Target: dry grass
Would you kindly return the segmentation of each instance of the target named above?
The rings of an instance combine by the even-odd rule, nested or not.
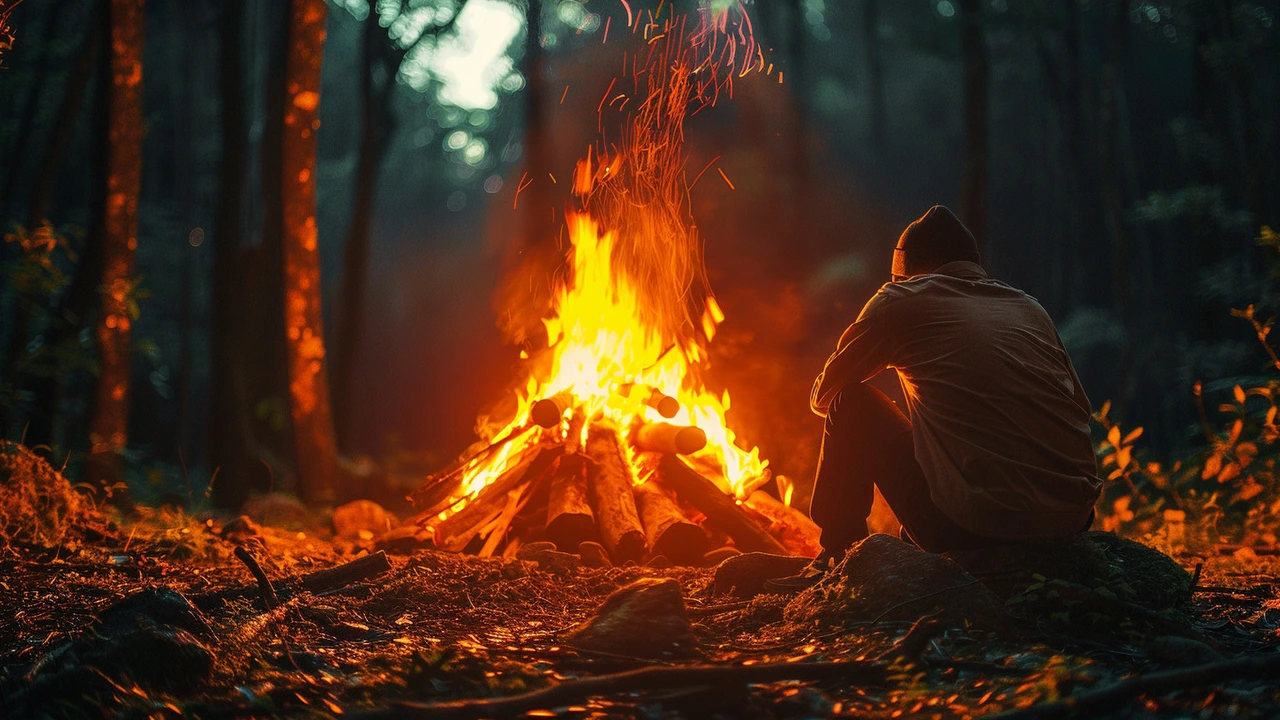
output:
[[[102,522],[91,500],[79,491],[45,460],[24,446],[8,441],[0,441],[0,547],[7,547],[14,544],[49,549],[58,547],[77,535],[77,529],[94,520]]]

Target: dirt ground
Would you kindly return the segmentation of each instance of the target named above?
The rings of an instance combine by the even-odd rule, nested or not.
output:
[[[1240,654],[1270,662],[1278,641],[1277,558],[1240,550],[1177,558],[1187,569],[1201,565],[1183,637],[1173,642],[1156,632],[1091,633],[1072,624],[1045,622],[1045,632],[1004,633],[958,625],[935,629],[909,650],[894,653],[913,620],[885,618],[816,628],[784,619],[785,596],[765,594],[749,600],[716,594],[713,568],[592,568],[570,563],[486,558],[420,549],[389,555],[389,571],[320,591],[306,590],[303,575],[366,555],[355,543],[331,539],[322,528],[274,527],[152,510],[148,517],[46,548],[9,544],[0,560],[0,681],[9,717],[302,717],[362,714],[379,717],[467,717],[484,712],[437,705],[462,699],[508,696],[597,676],[656,666],[780,667],[779,674],[764,681],[677,679],[647,691],[563,698],[518,717],[966,717],[1044,706],[1061,696],[1100,689],[1126,676],[1200,668]],[[677,580],[699,649],[688,659],[642,659],[620,652],[574,649],[565,638],[614,591],[644,577]],[[1180,682],[1176,690],[1127,695],[1107,702],[1116,716],[1269,717],[1280,715],[1280,682],[1245,678],[1229,682]],[[273,584],[278,604],[268,611],[261,587],[234,550],[249,549]],[[850,671],[803,679],[783,677],[789,667],[850,661]],[[884,672],[869,680],[853,668],[871,665]]]

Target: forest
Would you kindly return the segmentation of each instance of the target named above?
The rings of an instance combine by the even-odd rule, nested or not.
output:
[[[1280,713],[1280,475],[1280,347],[1270,335],[1280,300],[1280,1],[1111,0],[0,0],[0,690],[0,713],[12,717],[1004,717],[1265,717]],[[809,394],[842,332],[886,282],[902,229],[936,203],[950,208],[972,235],[987,274],[1030,295],[1048,315],[1087,395],[1089,441],[1101,486],[1086,533],[937,554],[919,549],[878,490],[864,540],[827,562],[811,503],[825,435]],[[907,410],[900,379],[889,370],[866,381]]]

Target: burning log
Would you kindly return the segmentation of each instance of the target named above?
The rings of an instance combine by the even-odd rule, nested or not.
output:
[[[632,441],[638,450],[666,453],[673,453],[685,455],[694,453],[706,446],[707,438],[704,431],[696,427],[675,425],[667,423],[651,423],[641,425],[632,433]]]
[[[623,396],[630,396],[634,390],[638,390],[642,396],[641,402],[647,406],[655,409],[664,418],[673,418],[679,411],[680,405],[677,399],[666,394],[657,388],[649,385],[637,385],[630,383],[625,383],[617,387],[617,393]]]
[[[649,480],[636,489],[635,494],[640,515],[646,537],[654,555],[661,555],[681,564],[696,564],[707,551],[708,541],[706,532],[700,526],[688,521],[673,498],[669,496],[660,483],[660,473],[655,473]]]
[[[809,518],[794,508],[784,504],[766,492],[756,489],[742,504],[750,513],[757,514],[761,524],[786,547],[791,554],[815,558],[822,550],[820,541],[821,528]]]
[[[466,468],[474,461],[480,460],[515,439],[521,437],[531,430],[528,426],[513,429],[501,438],[488,445],[479,442],[475,443],[447,467],[432,475],[416,490],[408,498],[420,512],[411,520],[416,522],[428,519],[438,514],[454,503],[451,499],[463,486]]]
[[[551,483],[548,501],[546,531],[547,537],[563,552],[575,552],[580,543],[597,538],[595,517],[588,499],[587,463],[581,455],[569,455],[562,458],[551,474]]]
[[[598,424],[590,428],[584,452],[592,464],[589,474],[589,490],[601,536],[614,562],[620,565],[629,560],[640,561],[646,550],[645,538],[633,497],[631,472],[623,458],[615,430]]]
[[[573,398],[570,392],[566,390],[551,397],[542,399],[533,404],[531,411],[531,419],[539,426],[546,428],[556,427],[561,421],[565,412],[572,404]]]
[[[436,525],[434,533],[434,541],[437,547],[453,551],[461,551],[482,528],[500,514],[506,506],[508,493],[529,479],[536,478],[560,455],[559,449],[542,448],[535,453],[531,452],[513,467],[497,478],[469,500],[463,508]]]
[[[777,554],[786,554],[787,550],[765,530],[729,495],[725,493],[711,481],[697,473],[675,455],[665,453],[659,465],[664,484],[674,490],[680,498],[689,503],[705,514],[710,522],[733,538],[739,550],[746,552],[756,551]]]

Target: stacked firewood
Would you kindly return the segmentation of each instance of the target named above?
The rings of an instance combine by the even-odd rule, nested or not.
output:
[[[429,478],[410,498],[418,509],[417,524],[432,528],[435,546],[443,549],[512,557],[523,544],[548,540],[563,552],[577,553],[583,542],[599,542],[615,564],[654,562],[659,556],[677,564],[702,565],[709,552],[728,545],[738,550],[814,556],[818,551],[818,529],[809,519],[760,489],[740,501],[695,469],[688,457],[705,447],[707,437],[700,429],[664,423],[638,424],[625,430],[600,417],[588,421],[569,407],[568,395],[538,401],[528,423],[487,446],[474,446],[450,466]],[[517,443],[521,454],[506,465],[510,468],[471,496],[461,499],[467,471],[511,443]],[[662,397],[652,399],[665,417],[676,414]],[[566,431],[561,420],[567,413],[571,418]]]

